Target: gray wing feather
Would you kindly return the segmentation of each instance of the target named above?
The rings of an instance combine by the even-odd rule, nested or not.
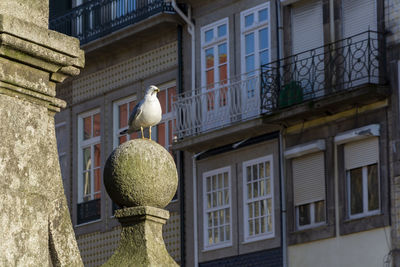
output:
[[[136,120],[138,116],[142,113],[142,111],[141,107],[143,103],[143,101],[140,101],[134,108],[131,113],[129,119],[128,123],[129,127],[130,128],[134,120]]]

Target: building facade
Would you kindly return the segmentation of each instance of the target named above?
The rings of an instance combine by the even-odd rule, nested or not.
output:
[[[162,121],[157,127],[153,127],[152,138],[169,150],[178,162],[176,153],[172,153],[172,130],[174,119],[172,108],[172,97],[177,94],[178,64],[178,39],[180,21],[170,3],[163,1],[128,1],[124,0],[96,1],[80,1],[51,1],[51,9],[54,15],[50,19],[51,28],[79,38],[86,60],[85,68],[76,79],[71,79],[57,89],[58,97],[67,101],[68,107],[56,115],[56,128],[60,161],[65,190],[68,200],[76,237],[85,266],[98,266],[105,262],[113,253],[119,241],[120,225],[113,215],[117,207],[111,200],[105,190],[102,178],[104,164],[113,149],[127,140],[139,137],[137,132],[131,135],[120,135],[121,131],[127,128],[129,115],[136,103],[142,99],[148,86],[153,84],[159,87],[161,91],[158,95],[163,111]],[[180,231],[179,192],[167,207],[170,212],[170,218],[164,228],[163,235],[169,252],[176,261],[180,263]]]
[[[393,0],[286,0],[150,1],[109,0],[105,1],[69,2],[53,6],[52,28],[79,37],[86,54],[86,67],[78,78],[70,80],[58,88],[59,97],[69,102],[67,108],[55,117],[60,159],[66,191],[79,246],[86,266],[98,266],[111,255],[119,239],[119,227],[112,215],[115,208],[106,193],[101,179],[102,167],[108,155],[118,144],[136,136],[119,136],[119,131],[125,129],[129,111],[148,85],[155,84],[162,89],[159,99],[163,104],[163,121],[157,128],[154,137],[175,155],[181,183],[176,198],[168,207],[172,216],[164,230],[164,236],[169,252],[183,266],[400,266],[399,195],[400,126],[399,85],[400,3]]]

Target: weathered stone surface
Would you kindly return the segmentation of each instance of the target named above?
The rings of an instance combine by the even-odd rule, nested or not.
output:
[[[53,114],[66,104],[65,102],[55,98],[55,82],[61,82],[68,76],[78,74],[84,63],[84,55],[76,39],[48,30],[48,0],[0,0],[0,7],[0,266],[83,266],[72,227],[62,183],[58,159]]]
[[[107,160],[104,170],[104,184],[112,200],[124,208],[116,211],[115,215],[122,226],[121,237],[118,249],[109,260],[102,266],[178,266],[167,252],[162,235],[162,226],[169,217],[169,212],[160,208],[165,207],[171,200],[177,188],[178,179],[176,167],[172,156],[160,145],[148,139],[135,139],[124,143],[114,150]]]
[[[111,258],[102,266],[104,267],[121,266],[119,267],[132,266],[178,266],[177,264],[167,252],[162,235],[162,226],[169,217],[169,212],[165,210],[152,207],[140,206],[117,210],[115,215],[118,219],[122,226],[121,238],[118,248]]]
[[[149,206],[161,208],[165,207],[172,199],[176,191],[178,180],[176,167],[172,157],[162,146],[153,141],[145,139],[136,139],[126,142],[115,149],[108,159],[104,169],[104,183],[108,193],[113,200],[120,206],[128,207],[137,206]]]

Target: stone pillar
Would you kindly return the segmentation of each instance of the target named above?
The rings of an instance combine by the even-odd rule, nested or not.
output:
[[[56,93],[55,89],[56,83],[61,82],[68,76],[77,75],[84,64],[84,54],[80,49],[78,40],[53,31],[48,30],[48,0],[0,0],[0,241],[0,266],[83,266],[76,242],[64,193],[58,159],[54,125],[54,114],[65,106],[64,102],[55,98]]]
[[[169,212],[163,209],[172,199],[177,189],[178,177],[176,167],[172,156],[161,146],[153,141],[146,139],[135,139],[121,145],[109,156],[104,169],[104,183],[107,191],[113,201],[123,208],[116,211],[115,215],[121,224],[122,228],[120,242],[115,254],[102,266],[178,266],[168,253],[162,235],[162,226],[169,217]]]

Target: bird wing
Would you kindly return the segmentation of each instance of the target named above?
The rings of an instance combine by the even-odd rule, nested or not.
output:
[[[134,120],[136,120],[140,115],[142,112],[142,107],[143,101],[140,101],[134,108],[131,113],[129,119],[128,124],[130,128]]]

